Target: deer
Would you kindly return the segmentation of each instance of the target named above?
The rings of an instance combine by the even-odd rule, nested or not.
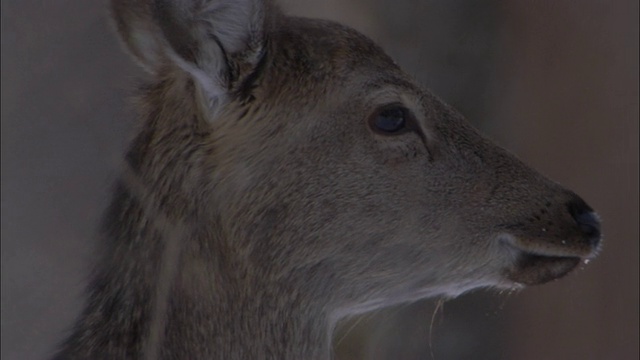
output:
[[[518,289],[559,279],[598,254],[602,242],[599,216],[577,194],[550,180],[480,134],[461,114],[416,83],[375,42],[353,29],[331,21],[290,16],[269,0],[110,0],[110,13],[124,47],[148,74],[136,98],[140,126],[126,154],[100,234],[98,255],[88,288],[86,304],[66,341],[58,348],[56,359],[332,359],[332,333],[341,319],[388,306],[434,297],[455,297],[477,288]]]

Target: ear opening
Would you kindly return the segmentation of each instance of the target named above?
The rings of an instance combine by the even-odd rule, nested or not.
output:
[[[175,66],[191,75],[207,100],[211,110],[215,110],[225,103],[233,88],[255,69],[264,54],[266,26],[269,12],[275,13],[270,2],[263,0],[111,0],[111,10],[119,33],[130,52],[147,71],[155,74],[165,65]]]

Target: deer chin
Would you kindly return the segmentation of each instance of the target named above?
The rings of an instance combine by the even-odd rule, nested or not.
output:
[[[566,275],[576,268],[582,260],[582,257],[562,256],[555,256],[541,255],[522,251],[517,257],[514,264],[505,270],[505,275],[509,280],[522,285],[536,285],[541,284],[558,279]]]
[[[513,236],[508,235],[501,237],[500,242],[509,252],[513,260],[512,263],[503,270],[503,274],[508,280],[517,284],[526,285],[534,285],[543,284],[563,277],[575,269],[582,261],[587,261],[596,255],[597,249],[586,253],[580,249],[560,248],[544,246],[536,246],[530,244],[538,242],[523,241]],[[545,241],[540,240],[541,245]]]

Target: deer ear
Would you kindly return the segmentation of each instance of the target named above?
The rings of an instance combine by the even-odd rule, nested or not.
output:
[[[261,0],[111,0],[111,10],[119,33],[128,49],[147,71],[155,73],[165,66],[175,66],[187,72],[193,77],[213,106],[223,103],[234,84],[255,67],[263,54],[267,5]]]

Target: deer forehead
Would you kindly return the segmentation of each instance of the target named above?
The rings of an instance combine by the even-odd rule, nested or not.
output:
[[[335,102],[356,101],[365,102],[384,95],[385,88],[394,89],[385,91],[397,102],[399,93],[420,93],[419,89],[399,68],[385,52],[368,38],[352,29],[330,21],[292,18],[285,18],[268,37],[269,41],[265,56],[269,58],[268,64],[258,90],[262,92],[265,101],[274,100],[292,106],[300,105],[306,109],[313,108],[313,104],[330,101]]]

